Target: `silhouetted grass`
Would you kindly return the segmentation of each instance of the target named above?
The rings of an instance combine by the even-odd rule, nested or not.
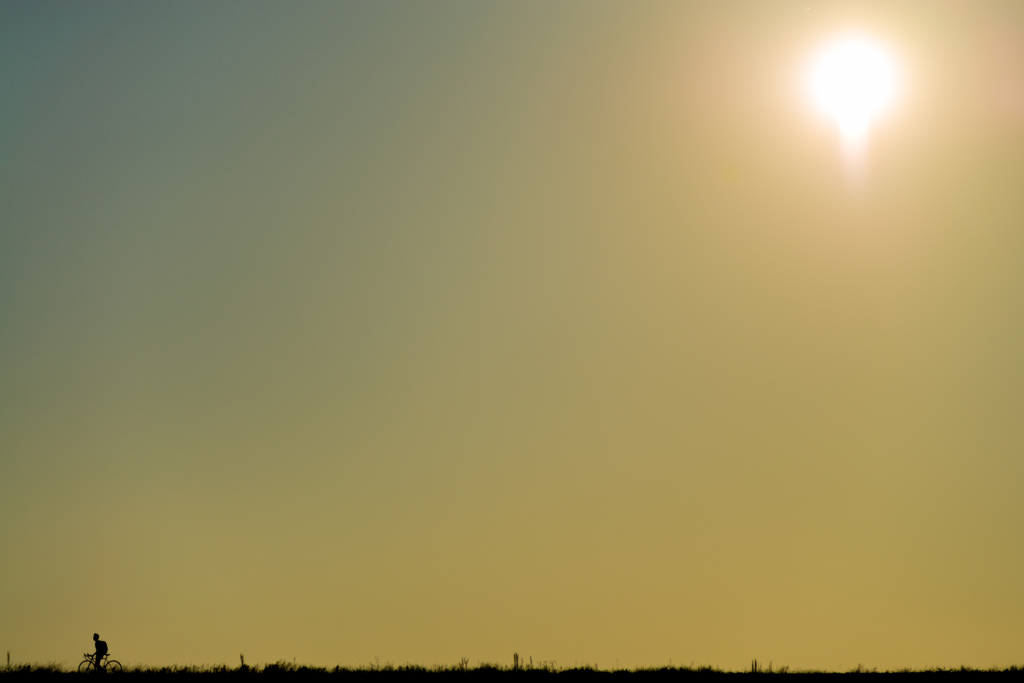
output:
[[[912,677],[916,680],[964,679],[965,676],[984,676],[988,679],[1024,680],[1024,667],[977,669],[966,667],[953,668],[907,669],[880,671],[859,666],[846,672],[831,672],[815,670],[793,670],[787,667],[765,668],[754,662],[750,670],[728,671],[709,666],[659,667],[644,667],[632,669],[604,669],[588,664],[560,667],[554,662],[523,662],[516,659],[510,667],[497,663],[481,663],[473,667],[464,659],[457,664],[426,666],[412,664],[374,663],[358,667],[320,667],[303,665],[283,660],[267,664],[233,667],[223,665],[150,667],[142,665],[128,667],[120,674],[78,674],[76,669],[57,663],[0,666],[0,678],[14,677],[85,676],[115,678],[129,677],[161,678],[169,676],[216,676],[237,679],[260,676],[296,678],[367,679],[378,681],[383,678],[479,680],[483,678],[519,679],[558,677],[564,679],[595,678],[620,680],[624,678],[670,680],[695,677],[750,676],[794,676],[800,679],[827,677],[832,679],[856,676],[895,678]]]

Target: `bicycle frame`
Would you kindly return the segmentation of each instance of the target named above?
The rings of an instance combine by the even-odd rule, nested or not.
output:
[[[114,671],[120,671],[122,667],[119,662],[110,658],[109,653],[105,654],[97,661],[96,658],[95,653],[84,653],[84,661],[80,664],[79,669],[81,672],[81,666],[88,663],[95,669],[103,671],[107,671],[109,667],[112,663],[115,667]]]

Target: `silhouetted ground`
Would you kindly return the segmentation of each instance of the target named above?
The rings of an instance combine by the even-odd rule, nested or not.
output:
[[[844,672],[776,670],[744,671],[725,671],[711,667],[689,668],[668,667],[627,670],[602,670],[591,667],[561,668],[551,665],[516,668],[493,665],[444,667],[398,666],[386,665],[361,668],[324,668],[303,666],[288,662],[249,667],[229,668],[224,666],[202,667],[130,667],[117,674],[78,674],[73,668],[57,664],[0,666],[0,678],[15,677],[30,677],[34,679],[58,676],[124,678],[165,678],[171,676],[200,676],[207,679],[217,677],[237,681],[253,677],[280,677],[289,679],[350,680],[354,683],[380,683],[386,680],[417,681],[461,681],[465,683],[476,683],[483,680],[498,679],[507,683],[557,679],[561,681],[591,680],[659,683],[678,680],[748,676],[795,677],[801,680],[825,678],[832,680],[863,676],[869,678],[881,677],[887,680],[909,678],[916,681],[969,680],[973,677],[983,677],[987,680],[1024,681],[1024,667],[982,670],[969,668],[918,670],[880,671],[862,668]]]

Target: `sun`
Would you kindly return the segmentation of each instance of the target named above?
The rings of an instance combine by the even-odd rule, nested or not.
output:
[[[890,104],[895,94],[897,82],[896,66],[888,53],[877,44],[865,38],[851,37],[839,41],[823,52],[812,72],[811,85],[814,97],[818,105],[837,120],[840,129],[844,136],[857,138],[865,136],[872,120]]]

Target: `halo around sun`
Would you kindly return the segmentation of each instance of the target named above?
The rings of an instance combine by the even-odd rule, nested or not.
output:
[[[843,135],[849,137],[863,137],[867,132],[873,119],[890,104],[895,95],[897,83],[897,72],[894,62],[887,52],[877,44],[865,38],[849,37],[833,44],[820,55],[811,74],[811,90],[816,103],[827,113],[835,118]]]

